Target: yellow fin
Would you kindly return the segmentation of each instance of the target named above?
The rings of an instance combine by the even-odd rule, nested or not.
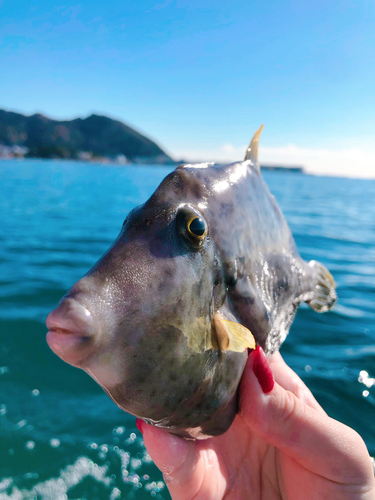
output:
[[[222,351],[226,351],[227,350],[237,352],[243,352],[246,348],[256,349],[256,344],[255,339],[249,330],[240,324],[224,319],[220,313],[215,313],[213,317],[213,322],[212,343],[213,347]]]
[[[248,148],[247,148],[245,156],[244,161],[249,160],[251,160],[253,164],[259,165],[258,164],[258,148],[260,136],[262,132],[264,125],[263,123],[261,126],[255,133]]]

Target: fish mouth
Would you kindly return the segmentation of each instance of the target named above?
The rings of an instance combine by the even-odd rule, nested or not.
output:
[[[58,307],[49,314],[46,320],[46,324],[48,331],[46,339],[48,344],[52,351],[66,362],[75,366],[80,366],[93,350],[93,341],[96,336],[96,330],[93,317],[88,309],[76,300],[71,298],[65,298],[60,303]]]

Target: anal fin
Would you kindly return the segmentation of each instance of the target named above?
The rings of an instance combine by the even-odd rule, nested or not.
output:
[[[213,348],[218,349],[224,352],[225,351],[243,352],[246,348],[255,349],[256,347],[256,342],[251,332],[246,328],[238,323],[227,320],[218,312],[213,315],[211,338]]]

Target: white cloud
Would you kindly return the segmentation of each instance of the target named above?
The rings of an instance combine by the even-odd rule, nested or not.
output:
[[[365,150],[356,148],[334,149],[323,149],[303,148],[293,144],[280,147],[265,146],[259,145],[259,157],[260,163],[265,165],[302,166],[308,174],[364,178],[375,178],[375,149],[371,150]],[[192,162],[199,160],[211,161],[228,162],[235,161],[243,158],[248,145],[237,147],[230,144],[225,144],[217,150],[199,150],[187,152],[180,151],[174,156],[183,158]]]

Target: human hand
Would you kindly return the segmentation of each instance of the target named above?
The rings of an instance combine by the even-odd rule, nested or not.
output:
[[[151,457],[163,473],[165,481],[174,500],[241,500],[375,500],[375,487],[374,472],[367,449],[361,437],[352,429],[328,417],[302,381],[285,363],[279,353],[274,354],[269,365],[264,352],[259,348],[250,354],[240,385],[239,413],[228,431],[223,435],[202,441],[188,441],[138,420],[137,424],[143,435],[145,444]],[[273,383],[272,371],[277,382]]]

